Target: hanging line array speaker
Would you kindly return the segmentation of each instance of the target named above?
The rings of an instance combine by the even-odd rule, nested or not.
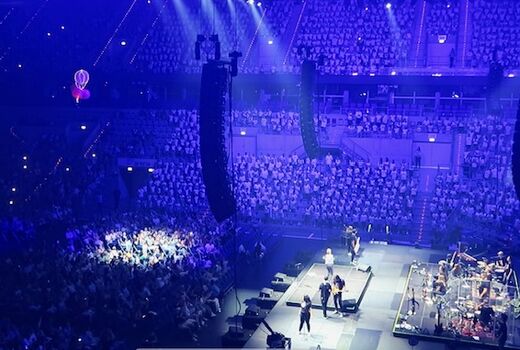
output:
[[[318,143],[314,121],[314,94],[316,82],[316,62],[307,60],[302,63],[301,74],[300,107],[300,121],[302,138],[305,151],[308,157],[313,159],[318,157],[320,149]]]
[[[207,199],[211,210],[218,223],[222,222],[236,213],[236,201],[233,194],[228,169],[228,157],[226,149],[225,128],[225,100],[228,84],[229,75],[228,70],[214,62],[210,62],[203,65],[200,92],[200,150],[203,180]]]
[[[520,200],[520,103],[517,111],[517,115],[515,127],[514,138],[513,148],[512,161],[512,166],[513,180],[515,187],[516,193],[519,200]]]

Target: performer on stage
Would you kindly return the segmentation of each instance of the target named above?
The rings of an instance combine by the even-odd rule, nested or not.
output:
[[[324,281],[321,283],[319,288],[320,292],[320,296],[323,313],[323,317],[327,318],[327,306],[328,302],[332,289],[331,285],[328,281],[328,276],[325,276]]]
[[[343,315],[341,311],[342,307],[342,292],[344,291],[345,285],[345,281],[338,275],[336,275],[333,282],[333,286],[332,290],[333,294],[335,309],[335,314],[339,314]]]
[[[506,257],[503,252],[504,251],[499,251],[497,254],[497,256],[495,262],[495,267],[500,268],[505,268],[506,264],[507,264]]]
[[[333,256],[331,248],[327,248],[326,253],[323,257],[327,270],[328,275],[327,276],[328,278],[332,278],[333,276],[334,254]]]
[[[359,238],[357,234],[357,230],[352,226],[348,226],[346,229],[346,237],[347,253],[351,254],[351,263],[354,264],[355,262],[355,258],[359,249]]]
[[[506,286],[507,285],[511,282],[512,282],[513,270],[514,272],[513,268],[512,257],[510,256],[509,255],[506,259],[505,271],[504,272],[503,282]]]
[[[300,318],[299,333],[302,334],[302,330],[304,323],[307,325],[307,329],[309,334],[310,332],[310,323],[311,311],[312,303],[310,298],[309,295],[305,295],[301,304],[300,314]]]
[[[482,273],[481,278],[482,280],[479,287],[479,296],[481,300],[488,299],[490,295],[491,285],[492,274],[487,269]]]

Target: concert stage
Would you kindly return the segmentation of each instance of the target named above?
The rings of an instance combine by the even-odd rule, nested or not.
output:
[[[447,292],[443,295],[432,295],[432,279],[438,272],[438,264],[432,263],[423,264],[411,264],[400,305],[394,324],[393,331],[394,336],[447,343],[462,344],[493,349],[498,347],[498,342],[495,335],[498,325],[498,317],[503,313],[508,316],[508,338],[505,349],[520,349],[520,318],[515,318],[513,305],[516,288],[507,286],[496,281],[491,281],[491,292],[489,298],[489,305],[494,311],[497,317],[491,317],[487,327],[480,322],[482,318],[479,308],[481,300],[478,294],[481,281],[476,277],[449,277]],[[435,330],[437,324],[442,324],[442,329]],[[413,294],[417,303],[413,309]]]
[[[360,271],[354,266],[334,265],[334,275],[338,274],[342,278],[346,281],[346,285],[347,293],[343,292],[342,296],[343,302],[348,301],[349,306],[347,312],[356,312],[365,293],[372,275],[372,271],[366,272]],[[312,302],[312,307],[321,309],[321,305],[319,287],[327,273],[326,266],[320,263],[314,263],[298,282],[298,287],[293,289],[286,302],[287,306],[294,306],[299,307],[305,295],[310,295]],[[334,304],[332,294],[328,302],[328,310],[334,310]]]

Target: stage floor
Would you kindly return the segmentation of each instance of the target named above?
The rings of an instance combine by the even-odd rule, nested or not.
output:
[[[328,319],[323,318],[319,310],[313,310],[311,318],[311,335],[299,335],[298,331],[299,321],[299,308],[287,306],[287,301],[298,286],[298,282],[292,285],[268,315],[266,320],[273,330],[279,332],[292,339],[292,348],[315,350],[319,344],[321,349],[356,350],[392,350],[411,349],[407,339],[396,337],[392,333],[396,315],[400,307],[407,280],[410,264],[413,260],[425,262],[437,262],[446,256],[446,252],[402,246],[369,245],[365,244],[359,263],[371,265],[373,275],[364,296],[358,312],[349,314],[342,318],[331,313]],[[266,331],[265,326],[260,326],[254,333],[247,343],[245,348],[266,348]],[[445,350],[445,344],[421,340],[414,350]],[[348,257],[345,249],[332,246],[338,265],[348,265]],[[323,251],[316,253],[313,263],[322,263]],[[301,273],[301,279],[312,265],[311,263],[308,268]],[[470,346],[464,349],[479,349]],[[323,249],[328,248],[325,242]]]
[[[293,289],[286,302],[287,306],[295,306],[299,308],[305,294],[311,297],[313,308],[321,309],[321,304],[319,287],[327,273],[326,265],[319,263],[315,263],[305,273],[302,278],[297,281],[298,287]],[[334,265],[334,275],[338,275],[345,280],[347,292],[342,292],[342,300],[353,300],[356,306],[354,311],[357,311],[363,296],[368,286],[372,273],[359,271],[355,266]],[[334,304],[332,294],[328,301],[327,310],[334,310]]]
[[[393,333],[397,336],[409,338],[413,337],[442,342],[454,342],[478,345],[488,348],[498,348],[494,330],[496,323],[488,329],[473,323],[473,316],[478,318],[479,312],[477,307],[481,302],[478,292],[480,284],[478,280],[451,277],[448,284],[448,290],[446,294],[432,299],[430,287],[423,293],[423,285],[432,286],[432,276],[438,274],[438,264],[416,264],[410,267],[409,275],[404,291],[415,291],[415,298],[417,302],[414,315],[411,311],[411,293],[403,296],[395,322]],[[515,319],[510,302],[514,293],[514,287],[508,288],[501,283],[492,282],[491,287],[492,291],[489,300],[489,304],[497,314],[504,313],[508,315],[508,340],[505,348],[514,349],[520,349],[520,319]],[[440,310],[440,321],[443,325],[443,332],[435,335],[432,331],[437,323],[438,309]]]

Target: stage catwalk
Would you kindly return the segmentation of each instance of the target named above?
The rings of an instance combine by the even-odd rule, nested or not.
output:
[[[310,295],[312,302],[312,308],[321,309],[320,293],[318,287],[327,273],[325,264],[313,264],[305,273],[299,281],[297,281],[298,287],[294,288],[287,301],[287,305],[299,307],[302,300],[305,295]],[[367,272],[359,271],[356,266],[336,265],[334,268],[334,274],[337,274],[347,282],[346,287],[347,292],[343,292],[342,299],[345,301],[350,301],[352,304],[352,311],[355,312],[358,308],[362,300],[363,295],[368,287],[372,273],[369,271]],[[327,310],[334,310],[334,304],[332,296],[329,298]]]

